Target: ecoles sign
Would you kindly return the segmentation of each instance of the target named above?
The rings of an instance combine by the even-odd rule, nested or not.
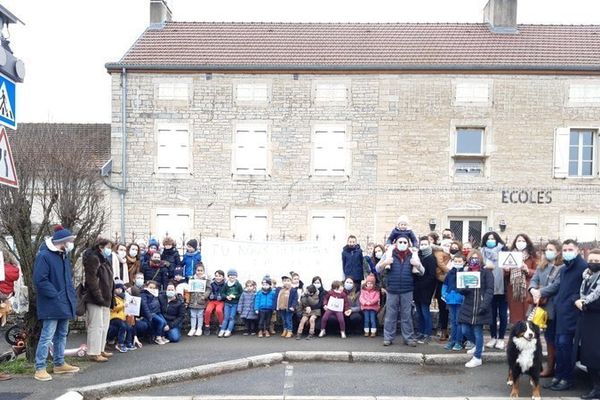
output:
[[[552,204],[552,191],[537,190],[502,190],[502,203],[509,204]]]

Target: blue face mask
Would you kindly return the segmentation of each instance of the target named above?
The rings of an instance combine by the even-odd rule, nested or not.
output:
[[[493,248],[496,247],[496,241],[494,240],[487,240],[486,242],[486,246],[489,248]]]
[[[105,248],[107,247],[103,248],[102,252],[104,256],[105,257],[107,258],[111,256],[112,254],[112,250],[109,248]]]
[[[575,251],[564,251],[562,252],[563,258],[566,262],[571,261],[576,258],[577,254]]]

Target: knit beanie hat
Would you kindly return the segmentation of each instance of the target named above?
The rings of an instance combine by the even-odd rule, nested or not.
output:
[[[270,278],[265,278],[267,277],[263,278],[262,283],[263,284],[268,284],[270,287],[272,284],[272,282]]]
[[[187,242],[187,245],[191,247],[195,250],[197,250],[198,246],[198,241],[196,239],[192,239]]]
[[[148,247],[155,246],[157,248],[159,248],[159,243],[157,239],[153,238],[151,238],[148,243]]]
[[[233,276],[237,277],[238,275],[238,274],[237,270],[236,270],[232,268],[228,270],[227,275],[228,276]]]
[[[122,280],[115,280],[115,288],[119,288],[123,290],[125,290],[125,286]]]
[[[376,279],[374,275],[373,274],[369,274],[366,279],[367,284],[369,282],[370,282],[375,285],[376,281]]]
[[[71,241],[75,239],[75,237],[70,230],[66,229],[60,225],[56,225],[54,229],[54,232],[51,239],[53,243],[62,243],[67,241]]]
[[[409,223],[408,217],[406,215],[402,215],[398,218],[397,223],[397,224],[404,223],[408,225]]]

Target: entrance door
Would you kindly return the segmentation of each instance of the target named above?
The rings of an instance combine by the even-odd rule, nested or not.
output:
[[[486,228],[486,218],[473,218],[449,217],[449,225],[450,229],[453,233],[455,238],[463,242],[471,242],[474,247],[480,247],[482,236]]]

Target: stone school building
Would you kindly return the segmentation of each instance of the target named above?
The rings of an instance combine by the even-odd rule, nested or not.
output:
[[[125,232],[126,237],[169,234],[179,238],[216,236],[246,240],[326,240],[338,244],[354,233],[361,242],[382,242],[401,214],[409,215],[411,228],[419,234],[450,227],[459,239],[479,242],[482,233],[493,228],[509,239],[525,231],[535,240],[572,237],[589,242],[600,238],[600,165],[599,161],[600,97],[600,26],[516,24],[517,0],[489,0],[482,23],[216,23],[171,21],[171,11],[163,0],[151,0],[151,23],[119,61],[105,65],[112,78],[112,185],[122,189],[111,193],[111,232]]]

